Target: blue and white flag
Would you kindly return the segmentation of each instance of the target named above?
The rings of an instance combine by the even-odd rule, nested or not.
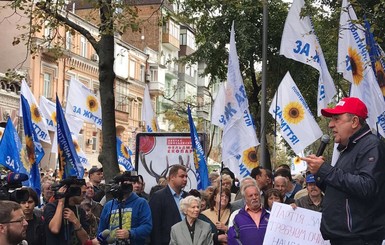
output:
[[[23,166],[23,161],[26,160],[26,155],[25,151],[22,146],[19,136],[13,124],[12,125],[12,121],[9,116],[7,122],[0,144],[0,164],[6,167],[12,171],[19,174],[21,166]]]
[[[49,137],[48,129],[45,118],[43,116],[34,96],[33,95],[27,84],[25,80],[23,78],[21,85],[21,94],[24,96],[28,103],[31,113],[29,113],[33,116],[31,117],[34,130],[39,140],[43,141],[49,144],[51,144],[50,135]],[[20,108],[19,113],[20,117],[23,117],[23,113],[22,108],[20,103]]]
[[[58,97],[56,97],[56,101],[57,135],[58,148],[59,156],[59,176],[62,180],[71,176],[77,176],[77,178],[83,178],[84,172],[84,168],[81,163],[77,153],[76,148],[73,142],[71,134]]]
[[[208,171],[204,152],[203,148],[199,140],[198,134],[192,118],[190,106],[188,106],[187,110],[189,122],[191,139],[192,146],[194,158],[194,162],[196,173],[197,185],[197,189],[200,190],[205,190],[210,184],[210,182],[208,176]]]
[[[385,97],[385,53],[381,48],[376,41],[372,32],[371,33],[371,28],[370,23],[366,20],[365,19],[366,41],[367,44],[372,67],[372,68],[374,72],[377,79],[377,82],[379,86],[384,97]]]
[[[291,7],[286,20],[281,42],[280,54],[297,61],[311,66],[319,71],[320,75],[318,83],[317,110],[318,116],[321,116],[321,109],[326,108],[336,94],[336,89],[332,78],[328,70],[326,62],[311,20],[309,16],[301,17],[301,10],[304,6],[304,0],[294,0]]]
[[[57,123],[56,120],[56,104],[53,102],[47,99],[43,96],[41,96],[39,106],[40,106],[40,110],[44,118],[45,118],[48,130],[55,132],[56,130]]]
[[[71,77],[68,94],[67,101],[66,109],[66,113],[73,115],[87,122],[94,123],[98,129],[102,129],[102,117],[101,106],[100,101],[98,97],[94,92],[79,81],[78,81]]]
[[[147,83],[145,86],[143,102],[142,111],[142,119],[145,123],[145,128],[146,132],[157,132],[159,128],[157,120],[156,115],[154,112],[152,105],[152,101],[150,95]]]
[[[32,121],[31,110],[28,102],[25,97],[21,93],[21,101],[23,117],[23,121],[25,140],[27,157],[27,161],[23,161],[23,165],[26,172],[24,172],[30,176],[28,181],[30,186],[40,195],[41,185],[40,181],[40,177],[39,164],[45,153],[41,144],[36,134]]]
[[[117,152],[118,160],[118,164],[122,166],[125,170],[126,171],[130,171],[135,170],[134,165],[133,167],[131,158],[132,154],[132,151],[126,146],[123,143],[118,136],[117,138],[116,136]]]
[[[385,102],[381,91],[372,68],[370,58],[367,49],[364,28],[359,24],[355,13],[352,6],[348,0],[343,0],[340,19],[340,25],[338,45],[338,54],[337,71],[343,74],[344,79],[348,80],[351,84],[350,96],[359,98],[364,102],[368,109],[368,117],[367,121],[372,130],[378,131],[378,133],[385,137]]]
[[[292,78],[289,72],[287,72],[280,85],[272,101],[269,112],[277,121],[280,125],[281,134],[286,141],[297,155],[316,140],[322,136],[322,132],[315,120],[305,100]]]
[[[222,160],[226,166],[230,168],[236,175],[242,178],[250,174],[251,169],[258,166],[256,155],[255,147],[260,144],[256,136],[255,127],[248,106],[248,100],[242,78],[239,66],[239,62],[236,48],[235,39],[234,22],[232,26],[230,38],[229,63],[228,64],[227,83],[220,89],[213,105],[212,124],[216,125],[223,129],[222,144]]]

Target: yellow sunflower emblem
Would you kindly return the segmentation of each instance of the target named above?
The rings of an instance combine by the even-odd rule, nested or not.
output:
[[[126,159],[130,158],[130,155],[127,149],[124,144],[121,144],[120,150],[122,154]]]
[[[200,160],[196,151],[195,149],[193,153],[194,161],[195,169],[199,169],[199,162]]]
[[[248,149],[244,151],[243,150],[242,159],[243,163],[247,166],[248,169],[252,169],[260,165],[257,159],[257,153],[255,149],[255,147],[252,147]]]
[[[31,165],[35,162],[36,158],[35,156],[35,152],[34,145],[32,137],[28,136],[27,135],[25,139],[26,143],[26,147],[28,163],[29,165],[27,166],[23,166],[27,168],[28,166],[30,169],[30,165]]]
[[[300,102],[294,101],[295,102],[291,102],[287,105],[285,107],[283,111],[283,116],[285,120],[289,123],[293,124],[297,124],[301,122],[304,118],[305,114],[305,111],[303,107]]]
[[[97,111],[99,106],[96,97],[95,97],[91,95],[87,96],[87,107],[91,112],[95,112]]]
[[[297,165],[301,163],[301,160],[299,156],[296,156],[293,161],[295,165]]]
[[[56,114],[56,112],[52,112],[51,117],[52,120],[55,126],[57,125]]]
[[[375,66],[377,80],[380,87],[383,95],[385,96],[385,73],[383,67],[381,63],[381,61],[376,61]]]
[[[77,140],[73,140],[74,147],[76,151],[76,152],[80,152],[80,147]]]
[[[156,119],[154,116],[151,121],[151,126],[154,132],[155,132],[159,129],[157,129]]]
[[[31,167],[31,164],[30,164],[28,159],[27,156],[25,149],[21,149],[20,153],[19,154],[21,160],[24,167],[27,171],[30,171]]]
[[[43,120],[42,119],[42,118],[39,110],[35,103],[33,103],[30,108],[31,112],[32,120],[33,122],[37,123]]]
[[[350,60],[351,69],[353,74],[353,80],[355,85],[360,85],[361,81],[363,80],[364,74],[364,64],[358,51],[357,50],[350,47],[349,48],[348,53]]]
[[[0,130],[0,140],[2,138],[3,134],[2,130],[1,132]]]

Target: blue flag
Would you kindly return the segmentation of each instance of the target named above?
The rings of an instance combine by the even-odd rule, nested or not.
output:
[[[205,190],[209,185],[208,171],[204,153],[203,148],[199,140],[199,139],[191,114],[190,106],[188,106],[187,113],[188,111],[188,116],[190,128],[190,132],[193,152],[194,156],[194,163],[196,171],[197,183],[197,189],[200,190]]]
[[[69,128],[67,123],[59,100],[56,95],[56,109],[57,131],[57,136],[59,159],[59,176],[62,180],[71,176],[75,176],[78,178],[83,178],[84,173],[84,169],[80,161],[75,148]]]
[[[21,101],[23,117],[23,122],[25,139],[26,149],[27,156],[26,161],[23,161],[23,166],[26,170],[25,173],[29,175],[29,185],[36,191],[39,196],[40,194],[40,177],[39,164],[44,155],[44,151],[35,131],[32,123],[32,119],[31,110],[27,100],[22,94],[21,97]]]
[[[380,88],[384,97],[385,97],[385,74],[384,70],[385,66],[384,53],[376,41],[372,32],[371,31],[371,27],[369,22],[365,19],[366,38],[366,42],[368,49],[371,62],[373,70]]]
[[[25,156],[25,152],[21,144],[20,139],[14,126],[11,119],[9,117],[0,143],[0,164],[6,167],[12,171],[18,173],[20,172],[20,166],[23,165],[21,157]]]
[[[118,161],[119,165],[123,166],[125,169],[125,171],[129,171],[134,170],[131,159],[132,151],[126,146],[123,143],[118,137],[116,137],[117,151]]]

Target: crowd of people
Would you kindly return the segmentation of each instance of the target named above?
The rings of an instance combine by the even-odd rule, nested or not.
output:
[[[109,192],[103,184],[103,168],[93,167],[86,174],[86,179],[68,179],[57,182],[52,171],[42,174],[41,197],[30,187],[22,187],[28,198],[12,201],[0,201],[0,245],[19,245],[24,239],[29,245],[45,244],[70,245],[97,244],[152,244],[156,245],[177,244],[190,245],[211,244],[263,244],[271,210],[276,202],[288,204],[294,209],[299,207],[322,213],[321,230],[322,236],[334,245],[355,244],[377,245],[382,243],[385,232],[385,214],[383,210],[385,182],[385,165],[379,163],[384,159],[385,149],[382,142],[371,133],[364,120],[367,116],[366,106],[361,102],[354,99],[345,99],[334,108],[321,110],[323,116],[332,117],[329,126],[332,130],[341,155],[335,165],[326,164],[322,156],[310,155],[303,158],[309,165],[306,174],[293,176],[288,165],[282,164],[273,171],[259,166],[252,169],[250,175],[238,181],[227,167],[218,172],[209,173],[211,185],[204,190],[185,190],[187,182],[187,171],[185,166],[177,164],[170,167],[167,179],[160,179],[158,185],[152,187],[148,194],[144,191],[145,181],[141,175],[131,175],[127,178],[119,178],[119,186],[113,186]],[[106,198],[106,194],[112,192],[113,198]]]

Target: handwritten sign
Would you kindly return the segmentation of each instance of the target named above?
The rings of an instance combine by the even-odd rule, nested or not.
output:
[[[275,202],[272,209],[269,220],[263,245],[312,245],[310,244],[319,245],[326,245],[330,244],[329,241],[324,241],[320,232],[321,213],[301,208],[296,208],[295,210],[289,205]]]

